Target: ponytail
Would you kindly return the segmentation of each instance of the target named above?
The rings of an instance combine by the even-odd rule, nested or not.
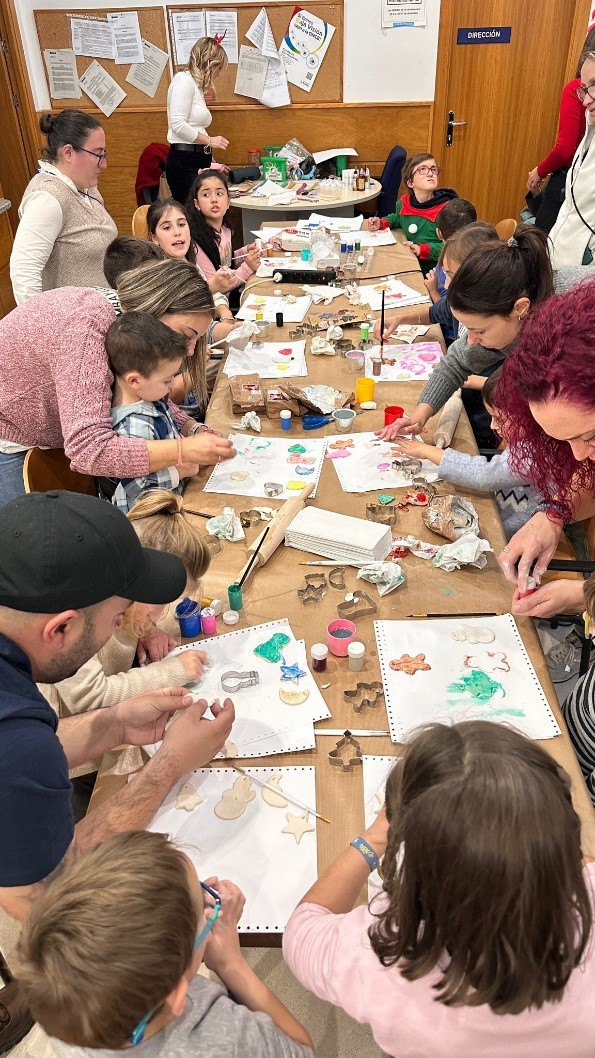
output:
[[[554,293],[553,274],[549,256],[547,234],[533,226],[518,226],[514,235],[507,243],[491,242],[472,251],[455,274],[448,290],[448,300],[453,313],[464,312],[487,316],[497,315],[507,317],[512,313],[516,301],[523,296],[529,298],[532,305],[536,305]]]
[[[184,513],[182,497],[163,489],[153,489],[141,494],[127,515],[133,526],[143,546],[175,555],[183,561],[189,580],[197,586],[210,565],[210,552],[201,535],[191,519]]]

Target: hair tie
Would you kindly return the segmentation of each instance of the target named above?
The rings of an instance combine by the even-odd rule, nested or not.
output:
[[[507,246],[510,247],[518,247],[518,243],[515,237],[511,236],[507,242]]]
[[[225,38],[227,32],[227,28],[222,35],[215,33],[214,36],[214,42],[217,47],[221,47],[222,42]]]

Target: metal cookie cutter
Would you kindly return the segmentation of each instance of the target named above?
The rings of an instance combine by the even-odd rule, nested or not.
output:
[[[209,551],[211,556],[213,556],[220,553],[222,548],[221,541],[217,536],[211,535],[207,535],[205,538],[205,543]]]
[[[399,457],[392,460],[392,469],[404,476],[409,477],[413,481],[414,477],[419,474],[422,468],[422,464],[421,460],[404,457]]]
[[[240,690],[253,686],[259,683],[259,673],[255,670],[240,672],[230,670],[224,673],[221,678],[221,686],[224,691],[230,693],[235,693]]]
[[[329,753],[328,758],[330,764],[337,766],[344,772],[349,770],[354,766],[362,765],[362,751],[360,743],[356,740],[349,730],[346,730],[343,736]],[[347,745],[352,748],[354,755],[346,759],[342,757],[341,752]]]
[[[337,610],[339,617],[350,620],[376,613],[378,608],[376,604],[364,590],[356,590],[352,595],[352,597],[347,599],[342,603],[338,605]]]
[[[345,588],[345,566],[336,566],[331,569],[328,574],[328,582],[331,587],[341,590]]]
[[[264,487],[265,495],[270,498],[279,496],[283,491],[283,485],[273,482],[265,482]]]
[[[367,707],[376,707],[384,696],[383,684],[379,681],[375,681],[371,683],[357,682],[355,689],[343,691],[343,695],[345,702],[352,705],[355,712],[360,713]]]
[[[366,519],[388,526],[394,526],[396,522],[397,518],[396,508],[394,504],[385,505],[372,503],[368,503],[366,507]]]
[[[246,511],[240,511],[239,515],[241,526],[244,528],[256,526],[262,521],[262,516],[257,510],[251,509]]]
[[[303,604],[314,601],[320,601],[324,596],[326,592],[326,578],[324,574],[309,574],[305,576],[305,588],[297,589],[297,593]]]

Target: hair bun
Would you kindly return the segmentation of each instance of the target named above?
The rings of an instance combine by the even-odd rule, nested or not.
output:
[[[128,513],[129,520],[141,519],[158,515],[180,515],[183,510],[183,501],[180,495],[164,489],[151,489],[141,493]]]
[[[51,114],[43,114],[39,120],[39,127],[42,133],[46,135],[50,133],[54,125],[55,121],[55,117]]]

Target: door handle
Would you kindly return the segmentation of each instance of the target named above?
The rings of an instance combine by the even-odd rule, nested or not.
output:
[[[466,126],[467,122],[465,121],[455,121],[455,112],[451,109],[448,113],[447,129],[446,136],[446,146],[452,146],[453,140],[453,128],[459,126]]]

